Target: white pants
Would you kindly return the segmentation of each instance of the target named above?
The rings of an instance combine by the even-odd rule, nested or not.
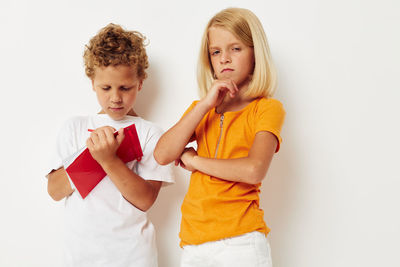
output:
[[[272,267],[272,263],[269,243],[265,235],[257,231],[234,237],[211,242],[207,242],[199,245],[188,245],[183,247],[183,252],[181,262],[181,267]]]

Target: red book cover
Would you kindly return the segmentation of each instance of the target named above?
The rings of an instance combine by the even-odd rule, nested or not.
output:
[[[102,168],[92,156],[87,148],[65,169],[83,199],[90,193],[90,192],[106,175],[105,171]],[[123,129],[124,131],[125,137],[117,151],[117,156],[125,163],[135,160],[140,161],[143,154],[138,137],[135,125],[133,124]],[[118,135],[117,131],[114,135]]]

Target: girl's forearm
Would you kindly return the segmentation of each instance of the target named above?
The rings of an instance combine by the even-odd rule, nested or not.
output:
[[[218,159],[195,156],[192,161],[192,166],[197,170],[211,176],[230,181],[247,183],[250,184],[257,184],[261,182],[264,178],[267,172],[269,166],[270,160],[266,163],[260,160],[247,157],[240,158],[234,159]]]
[[[149,181],[145,180],[141,177],[128,168],[123,161],[116,157],[113,161],[102,164],[103,168],[107,174],[126,200],[139,209],[143,211],[147,210],[152,206],[156,199],[162,182],[154,181]]]
[[[154,156],[156,160],[159,164],[164,165],[178,159],[193,135],[197,126],[204,116],[210,109],[208,105],[202,101],[201,101],[177,123],[162,136],[159,140],[154,151]]]
[[[189,165],[193,168],[211,176],[217,177],[225,180],[248,183],[251,184],[258,184],[264,179],[275,152],[278,142],[276,138],[271,132],[262,131],[257,133],[247,157],[232,159],[224,159],[206,158],[195,155],[190,161],[189,157]],[[188,161],[186,158],[184,162]]]

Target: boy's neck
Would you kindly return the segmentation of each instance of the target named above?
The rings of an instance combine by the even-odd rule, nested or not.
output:
[[[132,109],[126,114],[128,115],[138,117],[137,113]]]
[[[137,113],[132,109],[125,115],[128,115],[138,117]],[[106,114],[102,109],[99,113],[98,111],[98,114]]]

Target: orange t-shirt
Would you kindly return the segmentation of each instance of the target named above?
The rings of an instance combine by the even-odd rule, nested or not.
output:
[[[195,245],[210,241],[214,241],[243,234],[254,231],[259,231],[266,234],[270,232],[263,219],[264,212],[259,207],[259,200],[260,184],[254,185],[229,181],[210,176],[196,170],[191,176],[189,188],[181,208],[182,216],[180,236],[181,240],[181,246],[188,245]],[[286,114],[282,105],[278,100],[272,99],[260,98],[253,101],[240,111],[230,112],[224,112],[221,131],[221,114],[216,113],[212,108],[203,118],[195,130],[195,139],[197,143],[197,152],[200,157],[215,158],[230,159],[246,157],[253,143],[256,133],[260,131],[269,131],[277,137],[278,143],[276,153],[279,149],[281,140],[280,131]],[[184,116],[199,102],[195,100],[185,113]]]

